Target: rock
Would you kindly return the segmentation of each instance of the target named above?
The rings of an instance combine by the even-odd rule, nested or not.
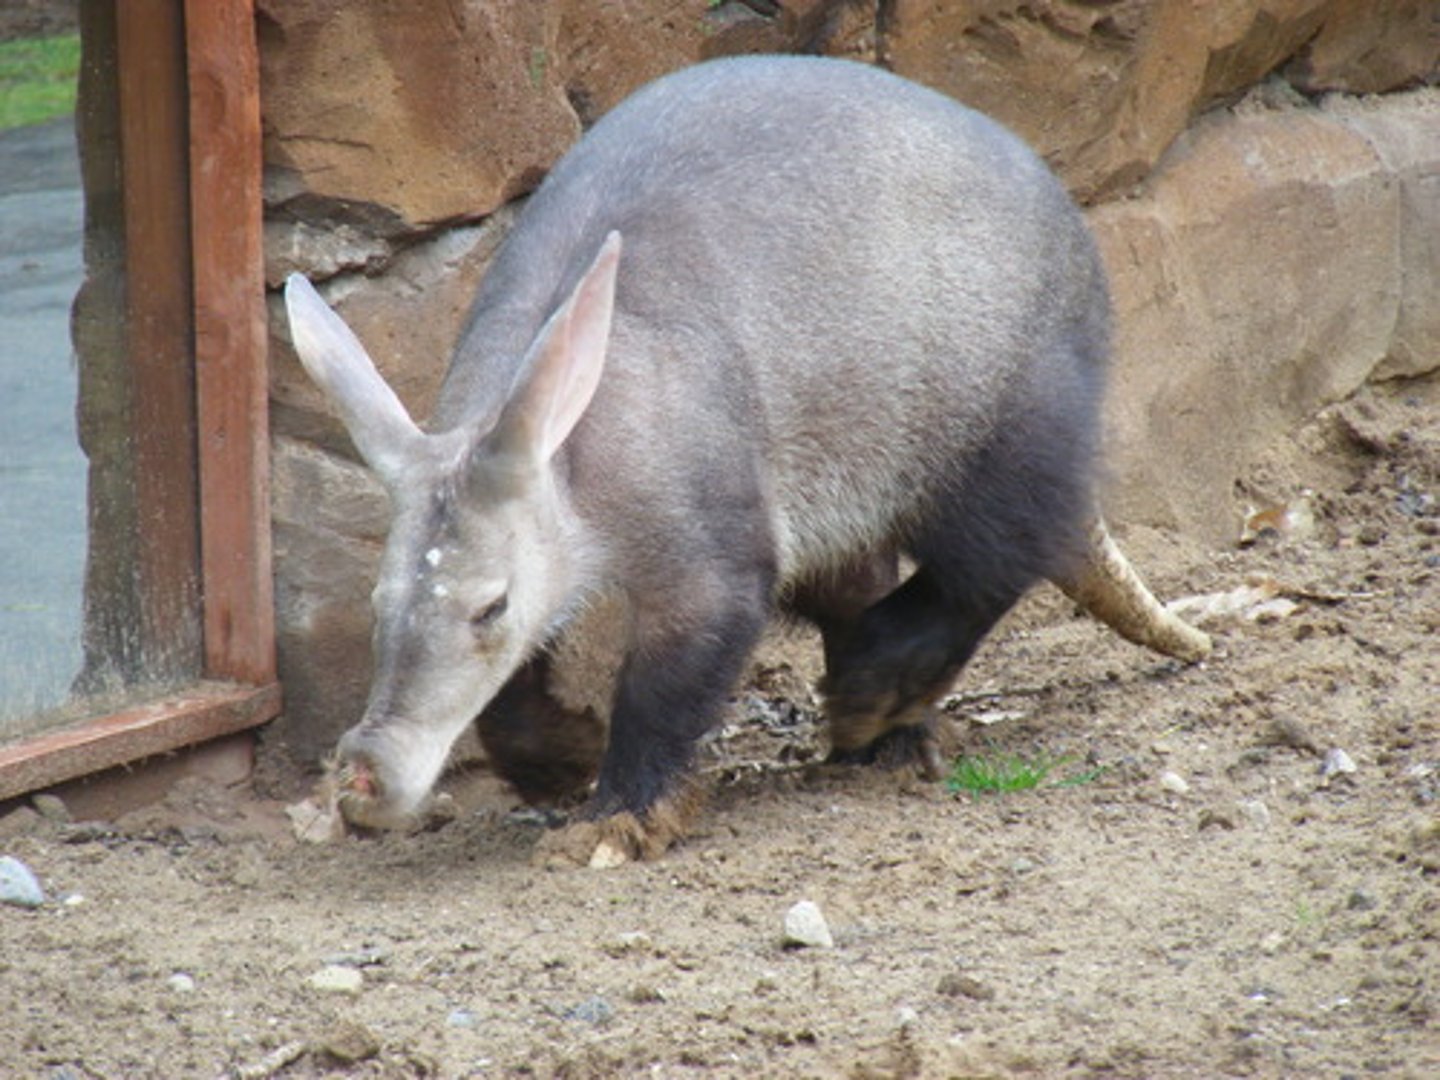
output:
[[[42,886],[29,867],[19,860],[10,856],[0,856],[0,903],[27,908],[38,908],[45,903],[46,897]]]
[[[653,941],[648,933],[641,931],[628,931],[621,933],[612,941],[602,946],[604,952],[608,955],[616,958],[629,954],[647,954],[652,952],[654,948]]]
[[[0,818],[0,840],[21,836],[34,832],[44,819],[31,807],[22,805]]]
[[[39,793],[32,796],[31,803],[37,812],[46,820],[58,824],[68,824],[72,819],[69,809],[61,797],[48,793]]]
[[[1368,911],[1373,910],[1378,906],[1379,900],[1371,890],[1361,887],[1357,887],[1348,896],[1346,905],[1348,910],[1357,911]]]
[[[308,977],[307,983],[312,989],[326,993],[340,993],[352,995],[358,995],[364,986],[364,974],[357,968],[339,965],[327,965]]]
[[[1161,773],[1159,779],[1160,785],[1166,790],[1178,795],[1183,795],[1189,792],[1190,786],[1186,780],[1175,772],[1167,770]]]
[[[178,972],[169,977],[166,982],[168,989],[177,994],[189,994],[194,992],[196,988],[196,983],[193,977],[186,973]]]
[[[1327,751],[1320,767],[1320,773],[1323,784],[1327,784],[1337,776],[1350,776],[1358,770],[1354,761],[1345,750],[1338,748],[1332,748]]]
[[[1267,805],[1262,800],[1256,799],[1238,800],[1236,805],[1241,815],[1253,825],[1261,829],[1268,828],[1271,822],[1271,816]]]
[[[358,968],[381,966],[387,962],[389,953],[383,946],[365,946],[357,949],[343,951],[325,956],[322,961],[326,966],[342,966]]]
[[[966,997],[978,1001],[989,1001],[995,998],[995,990],[991,986],[968,974],[961,972],[955,972],[942,976],[937,985],[937,993],[949,997]]]
[[[1260,941],[1260,951],[1268,956],[1276,954],[1285,945],[1286,937],[1284,933],[1278,930],[1267,933]]]
[[[922,2],[896,5],[877,34],[877,51],[891,69],[955,96],[1007,123],[1042,152],[1083,202],[1110,197],[1143,178],[1193,119],[1215,103],[1232,98],[1284,63],[1305,91],[1359,87],[1393,89],[1433,78],[1434,37],[1419,4],[1388,0],[1368,7],[1325,0],[1268,0],[1212,6],[1200,20],[1188,8],[1161,0],[1143,0],[1122,4],[1080,4],[1058,0],[1039,0],[1024,4],[983,5]]]
[[[588,861],[588,867],[592,869],[613,869],[624,865],[630,861],[629,856],[619,847],[607,840],[601,840],[596,846]]]
[[[479,1021],[478,1016],[473,1010],[462,1008],[455,1008],[448,1013],[445,1021],[447,1027],[462,1028],[468,1029],[476,1027]]]
[[[1427,26],[1424,22],[1426,5],[1403,0],[1371,0],[1367,3],[1331,4],[1315,36],[1283,69],[1284,76],[1306,95],[1316,95],[1330,90],[1351,94],[1378,94],[1427,81],[1434,83],[1437,31],[1433,21]]]
[[[310,1048],[306,1041],[294,1040],[278,1047],[256,1060],[234,1066],[229,1074],[237,1080],[266,1080],[305,1055]]]
[[[321,1033],[313,1042],[316,1049],[345,1064],[351,1064],[374,1057],[379,1053],[381,1046],[379,1038],[365,1026],[352,1021],[338,1021]]]
[[[561,1013],[563,1019],[601,1026],[608,1024],[614,1015],[614,1009],[604,997],[595,995]]]
[[[1320,744],[1310,731],[1299,721],[1289,717],[1281,717],[1273,720],[1268,736],[1268,741],[1274,745],[1289,746],[1318,756],[1321,752]]]
[[[664,992],[658,987],[649,983],[640,983],[635,985],[627,992],[626,999],[633,1004],[656,1004],[663,1003],[666,999]]]
[[[834,946],[833,937],[819,906],[812,901],[802,900],[793,905],[786,913],[784,919],[782,943],[786,948],[802,948],[806,947],[829,948]]]
[[[1089,215],[1110,275],[1116,328],[1113,393],[1107,400],[1108,459],[1115,479],[1107,511],[1115,518],[1175,528],[1217,544],[1233,542],[1233,480],[1276,436],[1385,371],[1412,373],[1433,368],[1440,356],[1440,311],[1418,298],[1440,287],[1440,266],[1426,222],[1440,212],[1440,192],[1420,178],[1440,168],[1440,141],[1433,138],[1435,93],[1399,94],[1354,113],[1305,109],[1216,112],[1197,122],[1172,148],[1136,198],[1095,207]],[[1175,463],[1184,461],[1186,484],[1174,483]],[[1326,266],[1346,266],[1344,275],[1320,272]]]
[[[532,188],[581,130],[554,61],[550,5],[527,1],[448,9],[332,0],[262,0],[261,82],[269,88],[264,102],[265,158],[269,167],[291,170],[311,195],[374,204],[412,227],[487,212]]]
[[[1225,809],[1212,807],[1207,807],[1200,812],[1198,819],[1198,828],[1203,831],[1209,828],[1217,828],[1232,832],[1236,827],[1236,821],[1234,815]]]
[[[290,819],[292,831],[296,838],[304,842],[320,844],[343,838],[345,831],[344,821],[332,799],[323,795],[313,795],[285,807],[286,816]]]

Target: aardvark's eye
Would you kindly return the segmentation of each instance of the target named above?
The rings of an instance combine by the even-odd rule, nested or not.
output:
[[[508,594],[502,594],[471,616],[470,623],[472,631],[479,633],[489,629],[505,612],[508,606]]]

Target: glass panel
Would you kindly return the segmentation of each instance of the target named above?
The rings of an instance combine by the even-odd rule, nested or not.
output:
[[[8,102],[31,97],[32,83],[55,78],[68,54],[72,89],[79,69],[78,111],[52,119],[21,115],[14,129],[0,132],[0,427],[0,746],[161,694],[200,676],[201,655],[196,512],[193,365],[191,334],[183,31],[178,0],[128,8],[120,20],[116,3],[87,4],[77,7],[56,0],[35,6],[70,15],[70,31],[38,44],[0,44],[0,121],[12,114]],[[28,48],[41,62],[23,70],[4,66],[11,48]],[[122,45],[139,62],[116,63]],[[75,64],[76,46],[83,38],[83,64]],[[12,20],[0,14],[0,38]]]
[[[79,43],[72,24],[67,33],[0,43],[0,123],[14,125],[0,133],[0,322],[4,342],[0,373],[0,734],[7,737],[28,728],[28,718],[65,702],[82,663],[83,582],[86,551],[86,461],[78,442],[76,426],[77,376],[69,330],[71,304],[82,280],[83,201],[71,108]],[[37,25],[22,23],[10,31],[24,33]],[[65,29],[41,22],[41,30]]]

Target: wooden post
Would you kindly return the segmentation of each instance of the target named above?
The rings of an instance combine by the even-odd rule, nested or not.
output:
[[[256,684],[274,682],[275,666],[269,518],[267,340],[262,238],[262,174],[258,59],[252,0],[185,0],[189,88],[190,195],[195,286],[195,351],[200,452],[200,512],[204,613],[205,674],[209,677]]]

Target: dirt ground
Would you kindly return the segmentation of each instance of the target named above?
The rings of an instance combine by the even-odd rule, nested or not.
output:
[[[1155,587],[1168,597],[1225,593],[1262,581],[1242,613],[1208,621],[1219,648],[1208,662],[1185,669],[1128,645],[1043,590],[1000,628],[962,680],[949,711],[962,749],[1063,758],[1051,786],[978,799],[896,774],[815,764],[823,748],[803,681],[810,645],[788,646],[794,663],[761,669],[739,699],[739,716],[705,750],[713,795],[697,832],[660,861],[608,870],[542,869],[530,857],[545,827],[481,772],[451,779],[464,813],[438,831],[316,846],[295,840],[282,807],[301,793],[279,780],[232,790],[186,781],[161,805],[112,822],[63,823],[22,807],[0,822],[0,849],[34,869],[51,899],[40,909],[0,908],[0,1074],[25,1077],[804,1076],[1435,1077],[1440,1068],[1440,382],[1368,390],[1285,442],[1244,486],[1257,508],[1313,493],[1294,530],[1216,554],[1135,529],[1122,538]],[[833,933],[834,947],[784,948],[782,918],[802,898],[818,903]]]

